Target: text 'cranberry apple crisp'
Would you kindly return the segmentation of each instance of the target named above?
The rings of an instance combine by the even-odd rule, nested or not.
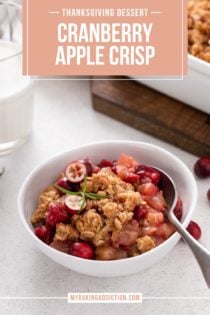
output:
[[[175,230],[172,224],[168,221],[166,213],[167,207],[163,192],[160,188],[160,175],[157,170],[149,166],[141,164],[129,155],[122,154],[118,160],[112,161],[103,159],[97,166],[88,159],[73,161],[67,165],[64,171],[59,177],[55,184],[50,185],[40,196],[37,207],[31,218],[37,237],[50,246],[65,253],[86,259],[107,260],[113,260],[131,257],[142,254],[156,247],[170,236]],[[182,205],[179,201],[175,210],[175,214],[180,221],[182,214]]]

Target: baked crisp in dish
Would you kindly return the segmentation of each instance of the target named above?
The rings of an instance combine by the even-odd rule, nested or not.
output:
[[[189,53],[205,61],[210,62],[210,0],[190,0],[188,4],[188,49]]]
[[[52,247],[65,253],[87,259],[106,260],[122,259],[142,254],[154,248],[168,238],[175,230],[166,215],[167,205],[160,187],[160,174],[156,169],[139,163],[132,157],[122,154],[117,161],[103,160],[96,166],[88,159],[74,161],[68,164],[64,172],[54,185],[50,185],[39,197],[37,208],[33,214],[31,219],[36,235],[44,242]]]

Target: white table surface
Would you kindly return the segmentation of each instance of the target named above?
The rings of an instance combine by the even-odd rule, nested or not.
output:
[[[137,274],[125,277],[113,278],[97,278],[81,275],[65,268],[53,262],[32,245],[19,219],[17,209],[17,197],[19,189],[23,181],[30,171],[38,164],[57,153],[88,142],[110,139],[123,139],[148,141],[162,146],[181,158],[191,170],[196,158],[189,154],[109,118],[94,111],[91,106],[90,81],[39,81],[37,85],[35,104],[35,116],[33,133],[28,142],[12,155],[0,158],[0,165],[5,164],[6,172],[0,180],[0,237],[1,241],[0,260],[0,296],[4,297],[27,296],[46,296],[59,297],[66,296],[68,292],[142,292],[143,296],[150,297],[173,297],[180,296],[184,299],[156,300],[152,299],[144,300],[142,304],[102,305],[70,305],[64,300],[0,300],[0,315],[8,315],[63,314],[114,314],[118,312],[122,314],[167,314],[194,315],[210,314],[210,300],[198,299],[185,299],[184,297],[206,297],[210,296],[197,264],[190,251],[181,240],[170,254],[153,267]],[[199,200],[194,218],[201,225],[203,232],[202,242],[206,245],[210,243],[210,206],[207,201],[206,192],[210,185],[210,180],[198,181]]]

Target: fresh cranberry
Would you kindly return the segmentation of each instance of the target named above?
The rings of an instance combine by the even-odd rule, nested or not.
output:
[[[103,159],[99,162],[98,167],[102,168],[105,167],[113,167],[114,165],[114,163],[110,160]]]
[[[144,218],[148,211],[148,210],[145,206],[141,205],[140,206],[136,206],[134,210],[134,212],[133,219],[137,220],[137,221],[143,218]]]
[[[39,226],[35,227],[35,235],[41,240],[47,244],[50,244],[53,238],[53,236],[52,229],[48,226]]]
[[[76,256],[82,258],[88,259],[92,259],[94,255],[94,251],[92,247],[88,244],[84,242],[73,242],[70,247],[69,252],[71,255]]]
[[[139,181],[139,177],[138,175],[134,173],[128,172],[126,176],[124,177],[124,181],[127,183],[135,184],[136,183]]]
[[[81,161],[75,161],[73,162],[72,162],[67,166],[65,170],[65,174],[68,179],[71,183],[79,183],[84,179],[87,174],[87,169],[84,163],[84,161],[80,162]]]
[[[71,191],[74,192],[78,192],[80,189],[80,183],[72,183],[71,186]]]
[[[59,179],[56,184],[62,188],[75,192],[79,190],[80,188],[80,183],[71,183],[66,177],[62,177],[64,178]]]
[[[66,207],[66,209],[69,213],[73,214],[77,214],[86,207],[86,202],[83,202],[83,198],[81,196],[69,195],[67,196],[65,196],[64,203]]]
[[[87,176],[91,176],[93,172],[93,167],[89,159],[83,159],[85,160],[80,160],[78,161],[85,165],[87,174]]]
[[[100,168],[97,166],[93,166],[93,173],[96,174],[100,171]]]
[[[207,198],[210,203],[210,188],[207,193]]]
[[[113,173],[117,174],[117,166],[115,164],[111,169]]]
[[[153,184],[157,185],[159,183],[160,179],[160,173],[158,171],[151,167],[144,165],[138,165],[136,168],[136,174],[140,176],[140,179],[144,179],[145,177],[149,177],[151,180]]]
[[[64,177],[60,179],[59,179],[56,184],[61,187],[68,190],[71,190],[71,184],[67,178],[68,177]]]
[[[196,222],[192,221],[191,221],[187,228],[188,232],[197,240],[200,239],[201,235],[201,230],[199,226]]]
[[[65,206],[63,204],[57,203],[53,203],[48,209],[46,220],[46,223],[53,227],[55,227],[57,223],[64,223],[68,221],[69,217],[68,213]]]
[[[183,204],[181,199],[179,197],[178,200],[174,210],[174,213],[178,220],[181,221],[182,216],[183,212]]]
[[[198,159],[194,166],[194,171],[196,175],[200,178],[205,178],[210,176],[210,157],[200,157],[202,158]]]

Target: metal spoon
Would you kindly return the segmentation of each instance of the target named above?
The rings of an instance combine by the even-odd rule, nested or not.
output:
[[[189,233],[182,225],[176,217],[173,211],[177,202],[178,198],[178,193],[175,184],[168,174],[157,168],[154,168],[159,171],[160,175],[160,188],[163,190],[165,199],[166,199],[168,206],[168,218],[171,223],[175,226],[177,230],[188,245],[191,249],[196,259],[199,264],[204,277],[209,289],[210,287],[210,252],[201,244],[192,237]]]

